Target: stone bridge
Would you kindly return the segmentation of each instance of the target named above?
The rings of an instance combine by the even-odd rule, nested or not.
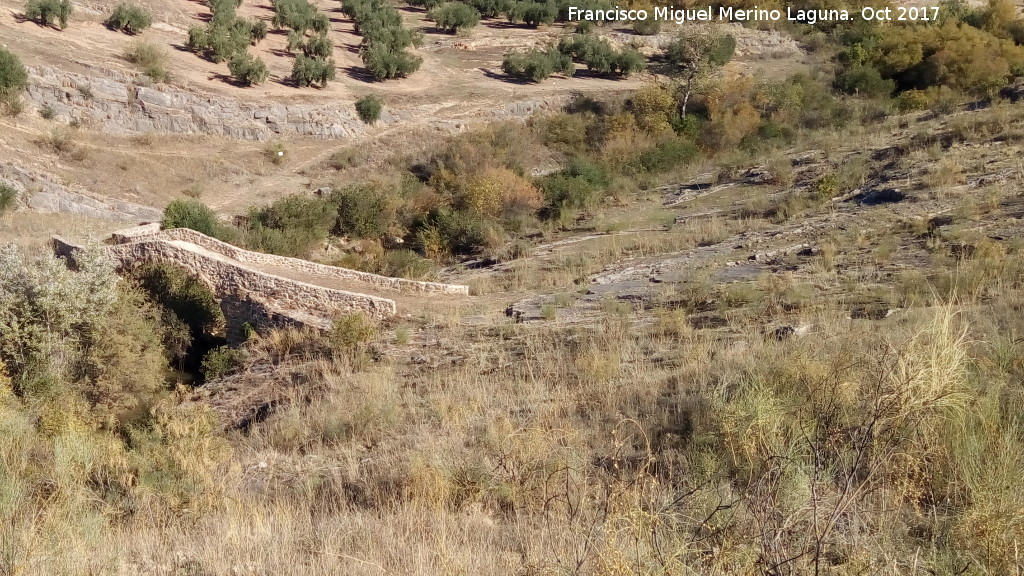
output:
[[[279,326],[304,326],[326,329],[337,314],[361,312],[377,319],[388,318],[397,312],[397,301],[414,307],[418,298],[440,295],[468,296],[468,287],[388,277],[291,258],[244,250],[189,229],[160,230],[159,224],[147,224],[113,234],[105,249],[121,272],[147,262],[168,263],[183,267],[209,286],[220,302],[226,320],[229,341],[238,342],[244,337],[244,325],[248,324],[259,330]],[[82,248],[59,237],[53,237],[54,252],[73,261],[75,252]]]

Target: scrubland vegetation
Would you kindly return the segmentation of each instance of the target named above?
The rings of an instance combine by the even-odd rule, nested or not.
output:
[[[94,246],[70,270],[57,260],[8,246],[0,258],[0,574],[207,574],[824,575],[1013,575],[1021,572],[1024,378],[1024,262],[1019,234],[1024,166],[1008,157],[1024,140],[1024,109],[998,96],[1022,67],[1020,21],[998,0],[979,10],[945,4],[942,22],[929,26],[802,27],[792,32],[816,47],[820,68],[786,78],[724,78],[714,73],[734,55],[734,39],[717,33],[680,35],[652,62],[660,80],[622,97],[576,98],[561,112],[476,129],[374,165],[374,177],[352,182],[342,173],[360,161],[338,155],[309,171],[329,186],[255,206],[228,223],[196,197],[171,201],[164,212],[164,227],[187,227],[251,249],[417,279],[471,278],[473,299],[422,299],[422,308],[378,325],[359,315],[338,316],[329,331],[250,331],[245,344],[227,346],[223,314],[210,289],[183,269],[149,264],[119,276]],[[404,77],[420,65],[408,48],[419,41],[390,4],[360,0],[343,5],[360,26],[364,62],[377,79]],[[582,64],[598,74],[636,73],[631,52],[580,32],[553,46],[506,58],[506,73],[532,79]],[[276,1],[274,26],[288,31],[301,85],[326,82],[311,65],[331,60],[324,18],[310,3]],[[258,35],[227,1],[189,47],[227,64],[239,83],[258,65],[245,51]],[[482,17],[540,24],[557,18],[556,3],[467,2]],[[27,79],[18,57],[0,48],[0,97],[17,104]],[[601,296],[594,276],[647,266],[653,270],[626,294]],[[503,315],[506,306],[529,296],[542,300],[537,317],[521,323]],[[764,261],[760,244],[801,234],[814,241]],[[74,159],[74,138],[56,129],[38,145]],[[279,171],[286,145],[272,141],[257,162]],[[356,104],[363,121],[376,121],[382,104],[372,95]],[[0,218],[19,200],[14,188],[0,186]],[[688,262],[676,280],[654,274],[672,260]],[[689,192],[694,199],[684,212],[666,198]],[[439,22],[447,4],[427,4]]]

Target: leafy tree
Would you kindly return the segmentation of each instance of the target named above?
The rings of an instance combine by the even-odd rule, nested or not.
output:
[[[329,31],[329,21],[326,16],[318,10],[316,6],[307,0],[273,0],[274,16],[271,23],[277,28],[288,28],[304,35],[308,30],[320,35],[326,35]]]
[[[513,23],[522,22],[531,27],[536,28],[542,24],[549,25],[553,23],[557,17],[559,12],[557,5],[553,2],[542,2],[527,1],[523,2],[515,2],[507,12],[509,21]]]
[[[482,17],[491,18],[495,18],[509,11],[513,4],[513,0],[470,0],[465,3],[476,9]]]
[[[380,117],[382,109],[382,103],[378,96],[371,94],[360,99],[354,104],[358,115],[363,122],[369,124],[375,123]]]
[[[685,118],[689,100],[698,83],[711,75],[731,59],[735,50],[735,39],[731,36],[721,34],[711,28],[687,27],[667,47],[664,54],[666,60],[673,69],[673,75],[681,81],[683,97],[680,108],[680,115]]]
[[[130,34],[137,34],[152,24],[152,17],[149,11],[135,4],[124,2],[120,2],[114,9],[112,13],[105,23],[108,28],[112,30],[120,30]]]
[[[231,75],[240,83],[246,86],[250,86],[265,82],[269,76],[269,72],[265,63],[259,58],[245,52],[236,55],[229,61],[228,66]]]
[[[410,46],[418,46],[422,44],[422,34],[403,28],[401,16],[396,9],[384,0],[342,0],[342,11],[354,20],[357,33],[363,34],[363,40],[360,50],[360,56],[368,72],[378,81],[382,80],[407,76],[418,70],[422,62],[421,58],[407,51]]]
[[[543,50],[534,48],[527,52],[511,52],[505,55],[502,65],[502,70],[508,75],[515,78],[528,79],[538,83],[555,72],[559,72],[571,77],[574,71],[574,66],[570,57],[554,48]]]
[[[315,35],[308,39],[301,47],[302,52],[306,57],[323,59],[325,60],[331,57],[333,53],[333,44],[327,36],[323,35]]]
[[[45,26],[49,26],[58,23],[61,29],[67,28],[68,20],[73,11],[72,5],[70,0],[28,0],[25,9],[25,17],[38,23]]]
[[[406,77],[417,71],[422,63],[422,58],[403,50],[394,50],[381,43],[374,43],[363,47],[360,51],[361,58],[368,72],[377,80],[381,80]]]
[[[467,30],[474,27],[479,23],[480,13],[474,8],[461,2],[448,2],[428,11],[427,18],[435,22],[438,28],[449,33],[454,33]]]
[[[614,50],[608,41],[589,34],[577,34],[562,39],[558,46],[559,51],[568,56],[587,65],[588,69],[598,74],[628,76],[645,68],[645,60],[639,52],[631,48],[626,48],[621,51]]]
[[[5,48],[0,47],[0,107],[7,109],[14,109],[22,91],[28,86],[28,75],[27,71],[17,56]]]
[[[840,62],[852,67],[862,64],[875,67],[883,79],[892,80],[900,91],[911,89],[923,90],[932,87],[944,86],[980,97],[989,97],[1006,84],[1010,77],[1024,73],[1024,47],[1015,45],[1013,41],[998,37],[987,31],[964,23],[948,21],[940,26],[906,26],[886,28],[884,32],[876,30],[851,41],[840,57]]]
[[[318,85],[322,88],[327,86],[328,81],[334,80],[336,76],[335,63],[333,59],[329,59],[325,60],[317,58],[311,58],[304,55],[299,55],[294,62],[291,76],[291,80],[301,87],[312,86]]]

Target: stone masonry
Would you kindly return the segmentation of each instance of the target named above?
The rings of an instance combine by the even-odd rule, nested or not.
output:
[[[241,340],[246,323],[260,330],[274,326],[290,325],[326,329],[337,314],[361,312],[379,320],[396,314],[395,300],[325,286],[336,279],[338,286],[353,282],[404,293],[468,295],[468,287],[386,277],[289,258],[246,251],[188,229],[161,230],[150,224],[114,234],[106,250],[120,270],[126,270],[147,262],[164,262],[183,267],[207,284],[219,300],[227,322],[229,341]],[[73,261],[75,252],[82,248],[59,237],[53,237],[54,253]],[[281,274],[267,273],[261,266],[271,267]],[[298,279],[316,277],[317,284]]]

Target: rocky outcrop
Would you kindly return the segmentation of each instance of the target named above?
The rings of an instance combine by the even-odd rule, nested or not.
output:
[[[214,135],[257,141],[290,134],[328,139],[356,137],[366,132],[368,126],[359,119],[351,102],[322,104],[288,104],[270,101],[244,102],[234,98],[200,93],[166,85],[145,85],[136,77],[104,71],[102,76],[88,76],[48,67],[30,68],[29,97],[36,106],[49,106],[58,118],[93,126],[111,134],[135,134],[149,132]],[[466,119],[436,117],[436,113],[451,104],[444,102],[410,109],[392,109],[384,112],[376,125],[384,127],[405,123],[416,118],[429,119],[428,126],[434,129],[456,133],[466,128]],[[482,115],[488,120],[526,116],[538,110],[557,108],[565,102],[564,95],[535,100],[515,102],[487,109]]]
[[[120,75],[106,77],[88,76],[46,67],[30,68],[29,98],[38,106],[49,105],[59,117],[99,127],[108,133],[129,134],[152,132],[187,134],[209,134],[249,140],[264,140],[277,135],[290,133],[325,138],[342,138],[362,134],[366,125],[359,120],[352,106],[324,106],[274,103],[248,104],[232,98],[199,94],[165,85],[140,86],[132,77]]]
[[[109,198],[96,198],[79,191],[75,191],[61,183],[53,181],[50,177],[13,164],[0,163],[0,183],[6,183],[18,191],[21,203],[38,212],[51,213],[64,213],[87,216],[106,220],[126,222],[136,222],[144,220],[159,220],[162,216],[162,212],[154,208]]]

